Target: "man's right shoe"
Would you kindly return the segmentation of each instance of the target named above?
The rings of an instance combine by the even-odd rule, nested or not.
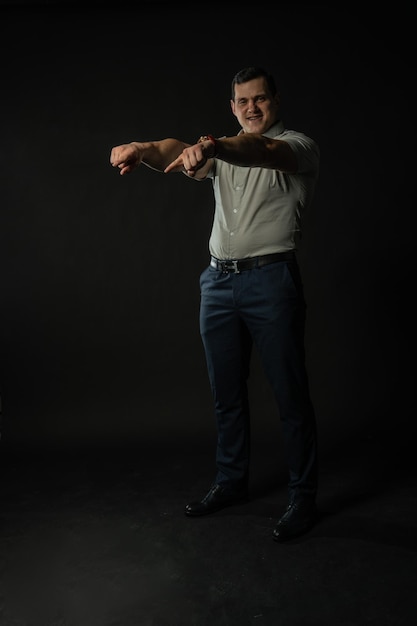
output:
[[[189,503],[185,506],[185,514],[188,516],[201,516],[216,512],[226,507],[242,503],[248,500],[248,495],[246,490],[232,490],[217,484],[214,484],[204,498],[202,500]]]

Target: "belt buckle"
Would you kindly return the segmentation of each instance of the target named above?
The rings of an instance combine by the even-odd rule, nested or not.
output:
[[[237,274],[240,273],[237,260],[228,260],[223,262],[222,267],[224,273],[227,273],[232,272]]]

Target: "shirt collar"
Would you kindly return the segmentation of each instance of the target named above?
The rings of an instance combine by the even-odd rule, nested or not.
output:
[[[267,131],[262,134],[265,136],[271,138],[275,137],[280,134],[286,129],[282,120],[278,120],[277,122],[270,127]]]

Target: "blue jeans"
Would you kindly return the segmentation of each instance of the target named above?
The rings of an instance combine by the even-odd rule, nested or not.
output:
[[[304,334],[306,308],[298,265],[295,257],[293,261],[279,261],[262,267],[235,273],[224,273],[209,266],[200,275],[201,302],[200,307],[200,330],[205,352],[209,378],[214,401],[217,430],[216,464],[217,470],[216,483],[232,488],[246,488],[248,483],[250,448],[250,413],[247,382],[249,377],[252,346],[257,348],[267,379],[272,387],[282,425],[285,452],[289,475],[288,487],[290,500],[306,497],[315,497],[317,489],[317,443],[315,415],[310,396],[305,361]]]

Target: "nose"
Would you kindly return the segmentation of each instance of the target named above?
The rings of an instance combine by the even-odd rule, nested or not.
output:
[[[248,108],[248,112],[257,110],[257,104],[255,100],[256,99],[249,99],[248,104],[249,104]]]

